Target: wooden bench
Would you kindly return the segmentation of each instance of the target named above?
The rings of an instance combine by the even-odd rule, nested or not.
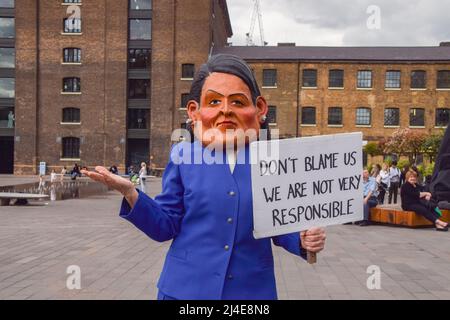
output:
[[[396,208],[389,208],[377,207],[371,209],[371,214],[370,218],[372,222],[394,225],[411,227],[414,228],[421,227],[434,226],[434,224],[429,221],[422,216],[414,212],[408,211],[404,211],[400,209]],[[442,210],[443,214],[441,220],[448,222],[450,221],[450,210]]]
[[[46,199],[50,197],[48,195],[38,194],[15,193],[0,193],[1,206],[9,206],[12,199],[21,200],[23,200],[25,205],[26,204],[28,200],[35,200]]]

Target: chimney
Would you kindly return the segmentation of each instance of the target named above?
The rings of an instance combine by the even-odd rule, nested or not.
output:
[[[442,47],[450,47],[450,41],[446,42],[441,42],[439,46]]]
[[[277,46],[280,47],[295,47],[296,45],[296,43],[291,43],[288,42],[284,43],[278,43]]]

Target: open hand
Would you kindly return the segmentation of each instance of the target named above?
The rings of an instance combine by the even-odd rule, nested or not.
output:
[[[110,188],[114,189],[120,192],[126,199],[129,203],[131,207],[133,207],[138,197],[138,194],[132,182],[126,179],[114,174],[110,172],[105,168],[100,166],[95,167],[95,172],[83,170],[80,172],[93,180],[102,183]]]
[[[326,237],[325,230],[324,228],[322,228],[314,227],[306,231],[302,231],[300,234],[301,242],[302,247],[306,250],[314,253],[318,253],[324,249]]]

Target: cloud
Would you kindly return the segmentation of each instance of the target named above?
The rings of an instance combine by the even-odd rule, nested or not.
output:
[[[279,42],[295,42],[299,45],[350,46],[436,46],[442,41],[450,41],[450,20],[447,15],[450,10],[450,1],[434,0],[355,0],[351,1],[333,0],[280,0],[276,1],[266,0],[261,0],[262,14],[266,41],[271,45],[275,45]],[[253,8],[253,1],[247,0],[228,0],[232,25],[235,34],[231,40],[234,45],[245,45],[246,39],[245,34],[249,31],[251,16]],[[372,5],[378,6],[380,10],[381,24],[379,29],[371,30],[367,28],[367,21],[370,16],[367,12],[367,8]],[[255,42],[259,43],[258,25],[256,25],[254,37]]]

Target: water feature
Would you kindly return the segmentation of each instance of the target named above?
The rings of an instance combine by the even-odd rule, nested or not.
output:
[[[24,193],[49,195],[51,201],[59,201],[69,199],[74,199],[83,198],[95,195],[103,194],[107,192],[108,188],[102,184],[88,180],[80,179],[81,180],[60,181],[51,183],[47,181],[41,185],[39,182],[12,186],[8,186],[0,187],[0,192]]]

